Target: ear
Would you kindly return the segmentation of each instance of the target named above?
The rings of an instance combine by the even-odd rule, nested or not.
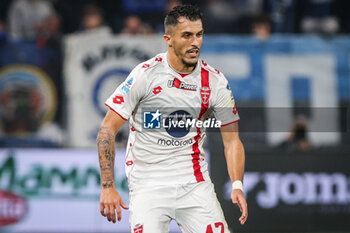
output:
[[[164,34],[163,37],[165,41],[168,45],[170,47],[172,47],[171,35],[169,34]]]

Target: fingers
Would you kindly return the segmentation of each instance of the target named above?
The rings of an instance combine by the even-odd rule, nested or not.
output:
[[[233,191],[231,195],[232,202],[238,206],[242,214],[239,219],[240,224],[243,225],[246,221],[248,216],[248,212],[247,203],[242,192],[239,191],[235,192]]]
[[[122,217],[121,207],[125,209],[129,209],[129,208],[123,201],[117,192],[115,192],[111,194],[113,195],[104,195],[105,193],[102,194],[100,198],[100,211],[101,215],[105,217],[111,222],[116,223],[116,219],[118,219],[118,221],[121,221]]]
[[[114,205],[110,204],[112,205],[109,205],[109,215],[108,220],[113,222],[114,223],[116,222],[116,218],[115,209]]]
[[[100,206],[100,211],[101,215],[107,218],[109,220],[107,221],[112,221],[114,223],[116,222],[116,218],[114,205],[113,204],[103,203],[101,201]]]
[[[107,221],[111,221],[110,210],[109,205],[107,204],[105,204],[105,211],[104,216],[109,220]]]
[[[246,221],[248,216],[248,211],[247,204],[244,198],[241,198],[237,201],[239,201],[239,204],[242,215],[241,216],[239,219],[239,220],[242,226]]]
[[[244,225],[245,221],[246,223],[247,217],[247,216],[243,214],[242,214],[240,218],[239,219],[239,223],[240,221],[241,225]]]
[[[100,203],[100,212],[102,216],[106,217],[105,213],[104,212],[104,205],[101,201]]]
[[[129,209],[129,208],[123,201],[122,199],[121,202],[121,207],[124,209]]]
[[[118,221],[121,221],[122,217],[121,208],[120,209],[120,204],[119,203],[115,205],[115,206],[117,210]]]

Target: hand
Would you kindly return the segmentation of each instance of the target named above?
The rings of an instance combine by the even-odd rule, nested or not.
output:
[[[242,191],[238,189],[234,189],[231,194],[231,198],[233,203],[238,205],[242,214],[239,220],[242,226],[246,221],[248,216],[248,212],[247,203],[245,199],[244,195]]]
[[[122,219],[121,210],[120,206],[125,209],[129,208],[123,201],[116,189],[111,187],[112,188],[106,188],[102,189],[102,192],[100,198],[100,211],[102,216],[107,217],[108,221],[113,221],[111,222],[116,223],[116,219],[115,208],[117,211],[118,222]]]

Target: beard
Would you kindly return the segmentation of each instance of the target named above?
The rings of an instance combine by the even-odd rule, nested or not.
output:
[[[186,56],[187,51],[183,54],[175,48],[174,49],[175,54],[180,60],[181,58],[181,61],[185,66],[189,68],[194,67],[196,66],[199,58],[199,55],[195,61],[191,60],[190,61],[186,61],[186,59],[185,54]],[[200,51],[199,48],[198,50]]]
[[[186,67],[190,68],[191,67],[195,67],[197,63],[198,59],[194,62],[189,62],[185,61],[182,57],[182,62]]]

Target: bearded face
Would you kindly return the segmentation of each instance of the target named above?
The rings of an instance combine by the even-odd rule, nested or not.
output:
[[[176,64],[182,65],[189,68],[196,66],[197,62],[199,58],[200,50],[203,40],[203,32],[202,21],[199,19],[195,21],[192,21],[184,17],[180,17],[178,20],[178,24],[170,29],[168,42],[169,48],[169,52],[173,54],[176,60],[172,62]]]

